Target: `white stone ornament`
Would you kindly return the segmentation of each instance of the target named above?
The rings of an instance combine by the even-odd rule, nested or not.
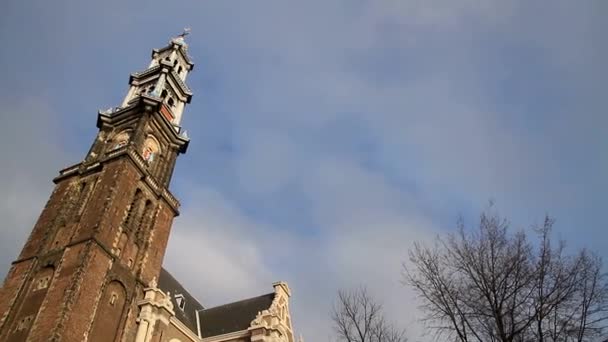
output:
[[[151,288],[157,288],[158,285],[156,277],[153,277],[151,281],[150,281],[148,286]]]

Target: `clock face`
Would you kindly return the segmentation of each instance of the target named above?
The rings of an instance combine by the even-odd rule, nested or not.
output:
[[[117,149],[126,145],[127,145],[128,142],[130,138],[130,132],[126,132],[124,131],[118,134],[117,134],[113,140],[112,150]]]
[[[151,148],[146,147],[143,152],[143,158],[148,162],[152,162],[154,159],[154,153]]]
[[[160,149],[157,142],[156,143],[156,139],[151,136],[149,136],[145,141],[144,146],[142,151],[142,155],[143,159],[149,163],[150,163],[154,161],[155,155],[159,153]]]

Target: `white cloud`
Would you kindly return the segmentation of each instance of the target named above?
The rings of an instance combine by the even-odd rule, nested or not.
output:
[[[3,267],[0,271],[2,278],[8,270],[7,266],[10,261],[15,260],[20,250],[43,207],[53,186],[51,180],[60,168],[66,165],[66,155],[57,142],[61,132],[55,121],[57,117],[44,98],[38,97],[25,97],[17,99],[4,99],[0,114],[0,118],[3,123],[0,127],[0,154],[3,161],[0,170],[0,187],[2,195],[0,199],[0,217],[2,221],[0,225],[0,258],[3,262]]]
[[[183,216],[176,219],[170,239],[166,257],[166,266],[169,271],[195,294],[205,306],[214,306],[224,302],[271,291],[271,274],[264,262],[265,251],[261,249],[258,242],[261,237],[255,234],[260,228],[252,221],[244,215],[220,194],[209,189],[196,187],[189,198],[192,202],[183,210]]]
[[[188,80],[196,91],[195,100],[185,112],[187,129],[193,131],[216,130],[217,116],[223,115],[231,136],[223,137],[234,147],[225,164],[180,169],[175,178],[185,210],[175,222],[165,265],[207,306],[269,291],[272,280],[288,280],[294,290],[293,307],[296,328],[309,341],[327,341],[332,334],[327,318],[337,288],[365,284],[383,301],[390,316],[418,334],[420,330],[411,294],[399,284],[400,266],[412,241],[429,239],[454,212],[468,210],[494,196],[508,212],[541,215],[547,210],[558,208],[557,216],[594,218],[592,198],[608,191],[604,176],[608,171],[601,90],[605,46],[597,15],[577,4],[531,7],[525,2],[433,1],[361,2],[242,2],[238,4],[178,2],[170,8],[147,5],[144,16],[116,22],[111,31],[90,32],[95,39],[63,34],[87,21],[99,20],[93,10],[80,17],[77,5],[58,32],[43,30],[46,53],[69,41],[79,41],[65,53],[73,63],[83,51],[99,49],[99,41],[120,43],[116,56],[128,49],[147,49],[142,40],[171,31],[157,24],[172,16],[194,24],[190,47],[198,66]],[[67,165],[57,128],[51,125],[54,114],[40,100],[20,99],[3,109],[0,139],[3,160],[15,161],[0,171],[0,185],[8,194],[0,203],[0,215],[7,224],[0,231],[3,248],[13,257],[51,190],[50,180],[58,168]],[[87,53],[86,68],[93,79],[117,66],[90,60]],[[547,83],[523,96],[514,87],[536,82],[536,75],[549,77]],[[125,87],[108,83],[92,86],[120,98]],[[108,2],[103,14],[130,17],[136,10],[120,4],[121,11],[112,11]],[[540,96],[555,84],[572,85],[555,92],[565,98],[546,99]],[[222,168],[223,183],[211,184],[205,170]],[[294,216],[293,225],[273,222],[277,210]],[[203,158],[194,138],[187,160]],[[527,75],[527,63],[544,68],[545,73]],[[209,101],[222,111],[198,114]],[[567,109],[550,103],[566,99]],[[597,222],[583,234],[597,233]],[[502,106],[496,98],[504,97],[510,106]],[[302,203],[290,202],[296,192]],[[80,74],[69,83],[84,82]],[[61,63],[57,56],[48,62]]]

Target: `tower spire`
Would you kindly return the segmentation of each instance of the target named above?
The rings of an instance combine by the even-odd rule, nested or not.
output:
[[[166,118],[179,130],[180,123],[185,105],[191,102],[192,92],[185,82],[189,72],[193,70],[194,64],[188,54],[188,46],[184,38],[191,30],[187,28],[179,35],[171,39],[166,47],[152,50],[151,60],[146,70],[132,74],[129,81],[130,87],[120,107],[126,107],[135,100],[143,96],[162,103],[162,111]]]

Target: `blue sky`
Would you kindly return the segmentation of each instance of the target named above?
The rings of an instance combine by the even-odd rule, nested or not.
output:
[[[128,74],[147,67],[151,48],[161,47],[185,26],[191,27],[190,52],[197,65],[187,80],[195,94],[182,122],[192,140],[188,153],[179,159],[171,188],[183,204],[182,215],[176,220],[164,264],[207,306],[269,291],[272,281],[288,280],[294,293],[292,308],[296,330],[309,341],[330,341],[329,311],[337,288],[366,284],[384,304],[388,314],[417,337],[422,333],[411,292],[400,285],[400,266],[410,244],[452,229],[459,214],[472,221],[491,198],[517,228],[540,222],[547,212],[556,218],[556,234],[575,248],[589,247],[604,255],[608,236],[604,216],[608,183],[606,92],[608,45],[605,38],[608,3],[601,1],[363,1],[147,1],[7,1],[0,16],[0,119],[1,187],[3,194],[0,204],[0,258],[6,266],[15,257],[52,189],[51,180],[59,169],[82,159],[95,135],[96,110],[118,105],[127,91]]]

